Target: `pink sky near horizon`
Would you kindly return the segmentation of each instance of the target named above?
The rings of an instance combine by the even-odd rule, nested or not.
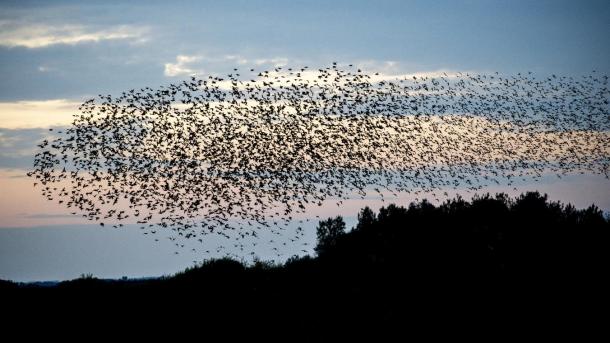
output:
[[[49,201],[40,194],[40,187],[33,187],[33,180],[25,175],[26,170],[16,170],[0,169],[0,228],[31,227],[36,226],[82,224],[97,224],[78,215],[71,215],[72,210],[54,201]],[[584,208],[594,204],[604,211],[610,211],[610,180],[600,175],[584,174],[586,175],[568,175],[561,178],[550,176],[538,182],[526,183],[517,186],[516,192],[512,187],[500,186],[486,187],[476,193],[480,194],[488,192],[492,194],[503,192],[514,197],[526,191],[537,191],[548,194],[550,200],[573,204],[578,208]],[[314,219],[340,215],[349,217],[356,215],[361,208],[368,206],[374,210],[392,203],[400,205],[407,205],[416,199],[426,198],[434,204],[438,204],[431,193],[415,195],[403,193],[396,197],[388,195],[383,202],[379,197],[369,196],[364,199],[353,199],[345,200],[341,206],[337,206],[335,199],[329,199],[321,206],[310,206],[305,214],[295,215],[295,218],[307,218]],[[475,192],[465,190],[441,189],[435,192],[440,201],[444,201],[448,197],[439,195],[446,191],[452,199],[457,193],[468,200]]]

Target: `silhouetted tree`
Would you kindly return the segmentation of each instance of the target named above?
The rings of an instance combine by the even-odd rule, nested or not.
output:
[[[318,255],[322,255],[331,249],[336,246],[338,238],[345,234],[345,228],[346,226],[342,216],[336,216],[338,217],[328,219],[320,222],[317,228],[317,245],[315,250]]]
[[[365,229],[370,227],[374,224],[377,219],[377,217],[373,210],[369,207],[367,206],[361,210],[358,215],[358,222],[356,226],[356,230],[360,230]]]
[[[557,202],[552,202],[538,192],[528,192],[514,199],[504,194],[474,196],[471,202],[458,198],[436,206],[426,201],[411,204],[407,207],[391,204],[380,209],[377,215],[368,207],[360,211],[355,229],[347,232],[344,220],[340,216],[320,221],[317,230],[317,257],[295,255],[283,264],[256,261],[249,266],[229,258],[209,260],[174,276],[149,280],[104,280],[86,276],[80,279],[60,283],[55,289],[69,293],[91,290],[130,297],[139,293],[147,302],[161,294],[171,294],[171,303],[181,301],[197,308],[211,308],[210,304],[216,302],[215,311],[207,311],[213,318],[228,318],[235,309],[255,308],[264,315],[257,316],[261,321],[281,313],[290,313],[281,317],[283,326],[298,321],[308,328],[315,327],[312,323],[336,323],[339,318],[352,325],[373,326],[376,320],[384,325],[388,318],[397,318],[403,310],[398,299],[421,300],[422,307],[429,308],[431,301],[440,303],[464,299],[471,306],[473,299],[492,305],[534,295],[538,301],[539,290],[552,295],[553,302],[564,301],[567,295],[606,295],[608,287],[607,279],[610,257],[610,222],[595,205],[582,210]],[[29,286],[0,282],[0,292]],[[157,291],[149,294],[141,290]]]

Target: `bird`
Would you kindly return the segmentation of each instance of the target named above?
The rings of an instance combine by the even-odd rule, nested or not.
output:
[[[151,233],[170,232],[172,241],[194,239],[203,244],[207,235],[219,235],[222,239],[247,240],[253,247],[265,231],[282,238],[268,243],[280,246],[303,238],[302,230],[288,230],[295,218],[331,199],[340,208],[345,200],[371,195],[385,201],[384,194],[408,193],[417,195],[434,193],[438,202],[441,191],[463,187],[469,192],[518,179],[540,180],[549,171],[558,176],[585,171],[608,176],[610,168],[610,132],[608,76],[595,73],[578,77],[557,75],[541,78],[530,72],[513,75],[456,72],[427,75],[390,76],[335,62],[325,67],[278,67],[242,78],[235,69],[225,76],[194,77],[164,86],[125,90],[116,95],[102,94],[82,102],[70,125],[62,134],[43,140],[33,162],[33,170],[29,173],[46,199],[77,210],[81,215],[104,226],[99,220],[123,222],[134,219]]]

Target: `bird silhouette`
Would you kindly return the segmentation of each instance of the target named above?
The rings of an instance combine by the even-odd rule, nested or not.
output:
[[[380,197],[406,192],[416,195],[432,192],[463,187],[472,192],[497,183],[512,186],[519,180],[538,179],[549,173],[558,175],[588,171],[609,176],[610,159],[610,129],[608,77],[596,74],[579,77],[553,75],[539,78],[531,73],[513,75],[460,73],[393,77],[335,63],[325,68],[276,68],[240,76],[236,69],[225,77],[193,78],[165,86],[127,90],[116,97],[101,95],[82,103],[70,127],[41,142],[30,174],[46,199],[55,200],[91,220],[119,221],[134,220],[147,232],[172,231],[174,238],[203,240],[204,235],[213,234],[228,238],[253,240],[260,230],[282,235],[297,216],[330,200],[341,206],[344,199],[363,198],[370,194]],[[292,243],[305,235],[301,228],[286,238]]]

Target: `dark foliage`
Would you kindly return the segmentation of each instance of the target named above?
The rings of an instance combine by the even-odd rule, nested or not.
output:
[[[605,275],[608,271],[610,222],[596,206],[579,211],[572,206],[549,201],[546,196],[532,191],[513,200],[504,194],[476,196],[470,203],[458,197],[437,207],[424,200],[405,207],[393,205],[381,208],[377,214],[367,207],[360,211],[358,225],[348,232],[341,216],[321,221],[318,228],[317,257],[293,257],[280,266],[258,261],[249,267],[230,259],[211,260],[168,278],[145,280],[100,280],[89,276],[37,290],[43,294],[69,294],[108,295],[115,299],[141,299],[140,305],[158,301],[155,306],[185,306],[196,310],[197,316],[212,317],[216,320],[237,314],[259,325],[272,315],[277,324],[296,325],[302,328],[319,328],[329,321],[378,327],[404,319],[405,309],[419,308],[423,317],[441,306],[458,303],[462,306],[489,306],[496,309],[533,299],[546,299],[551,306],[565,307],[574,296],[582,299],[606,292]],[[13,283],[2,282],[2,290],[19,288]],[[21,290],[36,288],[22,285]]]

